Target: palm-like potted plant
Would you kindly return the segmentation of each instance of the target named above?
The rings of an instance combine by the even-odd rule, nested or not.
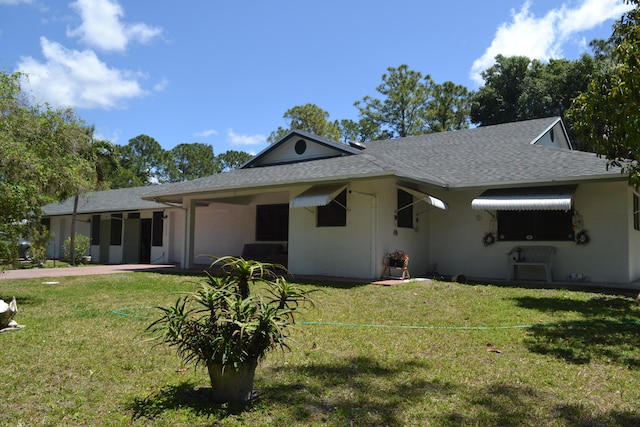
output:
[[[295,324],[294,312],[302,303],[312,303],[308,292],[286,281],[278,272],[287,272],[283,266],[230,256],[216,259],[210,267],[219,267],[222,274],[216,275],[206,272],[199,288],[180,297],[173,306],[159,308],[162,312],[161,317],[147,327],[148,332],[154,334],[159,341],[175,348],[184,361],[207,365],[213,392],[213,400],[217,402],[248,402],[252,397],[254,375],[258,362],[270,349],[289,349],[290,327]],[[257,286],[256,292],[251,292],[250,287],[254,282]]]

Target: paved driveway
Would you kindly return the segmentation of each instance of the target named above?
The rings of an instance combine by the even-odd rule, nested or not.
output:
[[[112,274],[136,271],[177,271],[176,265],[124,264],[122,265],[102,265],[73,267],[53,268],[41,268],[10,270],[6,270],[0,273],[0,280],[7,279],[44,278],[51,277],[76,276],[107,274]]]

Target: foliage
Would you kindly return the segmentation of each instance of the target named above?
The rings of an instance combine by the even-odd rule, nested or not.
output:
[[[301,106],[296,106],[290,109],[285,112],[283,118],[288,121],[287,128],[280,127],[275,131],[273,131],[267,139],[268,142],[273,143],[283,137],[292,130],[299,130],[311,133],[317,136],[336,141],[341,137],[338,129],[333,122],[329,122],[329,113],[314,104],[309,103]]]
[[[52,237],[52,234],[46,226],[42,225],[36,227],[35,226],[30,234],[30,247],[31,263],[35,266],[41,266],[45,264],[47,260],[46,254],[48,245]]]
[[[73,260],[70,259],[71,253],[71,235],[63,242],[62,249],[63,255],[63,259],[73,265],[75,265],[82,262],[83,259],[90,247],[90,237],[80,234],[75,234],[75,240],[74,244],[75,252],[75,259]]]
[[[621,167],[622,172],[629,175],[629,183],[637,189],[640,187],[640,6],[634,1],[635,7],[623,16],[614,26],[613,34],[609,41],[613,47],[611,51],[613,66],[611,72],[597,75],[584,92],[577,97],[570,111],[570,115],[581,138],[588,142],[597,154],[608,159],[608,167]]]
[[[187,362],[237,366],[241,363],[260,359],[271,349],[287,349],[290,333],[287,329],[295,323],[294,313],[299,305],[309,301],[308,294],[275,273],[281,266],[233,257],[222,257],[213,262],[212,267],[218,265],[221,269],[223,276],[214,276],[208,273],[198,289],[179,298],[173,306],[158,307],[162,312],[161,317],[148,326],[148,330],[162,342],[176,348],[178,354]],[[263,292],[251,294],[249,283],[260,284]]]
[[[391,67],[387,68],[388,73],[382,74],[383,83],[375,88],[384,97],[380,99],[367,96],[354,104],[360,112],[360,116],[383,128],[387,128],[395,135],[402,137],[427,133],[427,121],[426,106],[430,99],[430,86],[434,83],[429,75],[423,77],[422,73],[412,70],[406,65],[401,65],[397,68]]]
[[[220,165],[221,171],[228,171],[240,168],[243,165],[250,160],[253,156],[246,152],[233,150],[229,150],[225,152],[220,154],[219,154],[217,158]]]
[[[482,73],[485,84],[475,93],[470,113],[472,122],[482,126],[555,116],[563,117],[569,132],[576,145],[580,145],[572,131],[572,120],[564,114],[571,105],[572,99],[588,86],[590,81],[601,72],[606,61],[600,55],[597,59],[584,53],[578,60],[552,59],[547,63],[521,56],[506,57],[501,55],[496,56],[496,63]],[[592,44],[595,50],[597,44]]]
[[[469,117],[471,106],[471,92],[465,87],[461,85],[457,85],[450,81],[447,81],[441,84],[432,84],[432,99],[428,106],[427,115],[427,121],[430,131],[435,132],[441,132],[465,129],[469,127]]]
[[[57,109],[47,105],[40,105],[34,102],[21,87],[27,77],[19,72],[10,75],[0,72],[0,164],[0,192],[3,196],[0,201],[0,230],[6,231],[16,223],[38,217],[41,206],[52,201],[62,200],[77,193],[78,189],[90,187],[96,179],[93,166],[84,156],[88,149],[90,141],[84,124],[71,109]]]
[[[213,147],[208,144],[194,142],[190,144],[183,143],[177,145],[168,152],[168,159],[160,168],[162,172],[161,182],[181,182],[215,174],[221,172],[222,168],[220,164],[220,160],[215,157]]]

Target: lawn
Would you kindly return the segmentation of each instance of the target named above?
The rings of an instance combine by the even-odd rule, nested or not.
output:
[[[2,361],[0,387],[5,396],[0,408],[0,425],[27,426],[213,426],[418,426],[512,426],[640,426],[640,304],[632,297],[562,290],[514,288],[441,282],[400,284],[393,286],[329,283],[302,283],[304,288],[320,290],[313,295],[317,306],[300,310],[292,352],[271,354],[257,367],[255,400],[250,406],[218,405],[208,403],[209,384],[205,369],[184,366],[172,350],[147,342],[143,331],[156,313],[150,306],[172,304],[180,291],[192,289],[194,277],[145,273],[129,273],[117,275],[0,281],[0,297],[7,301],[15,295],[20,311],[15,319],[25,328],[0,334]]]

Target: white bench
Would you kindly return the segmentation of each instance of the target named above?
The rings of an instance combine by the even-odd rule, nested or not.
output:
[[[534,266],[543,266],[545,269],[546,279],[547,283],[552,281],[552,265],[551,256],[556,253],[556,248],[551,246],[519,246],[514,248],[508,253],[509,269],[507,280],[510,281],[515,274],[516,268],[519,265]]]

